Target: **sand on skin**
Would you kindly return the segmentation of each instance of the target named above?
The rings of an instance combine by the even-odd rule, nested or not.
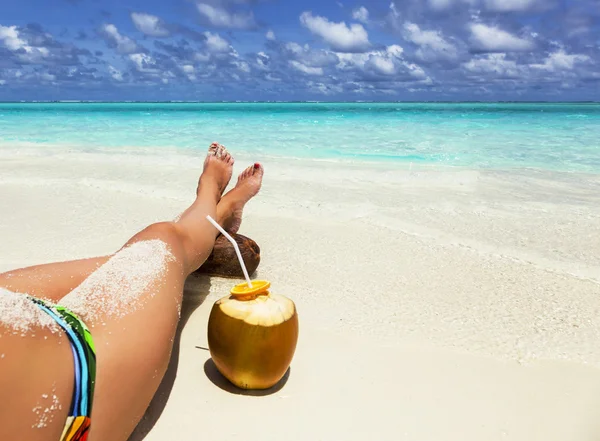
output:
[[[215,385],[205,374],[206,321],[213,302],[225,294],[235,281],[213,279],[190,280],[188,297],[203,301],[192,314],[182,334],[177,376],[159,420],[152,423],[160,408],[158,396],[134,439],[152,427],[145,440],[165,440],[201,434],[208,439],[280,439],[283,430],[287,439],[476,440],[580,440],[595,439],[600,433],[600,252],[600,180],[598,176],[526,171],[511,172],[374,166],[348,164],[285,162],[265,160],[267,175],[261,196],[248,207],[242,231],[259,242],[264,255],[258,276],[270,279],[274,290],[293,298],[299,308],[301,331],[298,349],[286,386],[271,395],[260,397],[233,394]],[[58,151],[43,157],[21,152],[3,159],[0,165],[2,270],[26,265],[109,253],[146,224],[175,217],[193,198],[198,169],[186,155],[152,156],[77,154]],[[236,161],[236,171],[253,158],[240,158]]]

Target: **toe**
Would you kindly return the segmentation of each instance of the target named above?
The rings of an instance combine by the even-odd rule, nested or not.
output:
[[[243,170],[238,177],[238,183],[244,180],[246,177],[248,170],[248,168],[247,168]]]

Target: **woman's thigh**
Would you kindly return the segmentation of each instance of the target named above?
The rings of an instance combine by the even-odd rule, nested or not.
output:
[[[24,293],[40,298],[46,299],[55,303],[75,288],[93,272],[108,260],[108,256],[46,264],[13,270],[0,274],[0,286],[13,292]]]
[[[2,313],[0,320],[0,441],[43,441],[60,439],[72,399],[74,377],[73,356],[68,338],[59,326],[25,296],[8,292],[0,289],[0,309]]]
[[[96,350],[97,372],[90,436],[90,441],[109,440],[113,441],[126,440],[139,422],[157,389],[167,368],[179,319],[185,277],[180,259],[166,242],[155,238],[134,243],[115,254],[106,264],[95,272],[76,289],[61,300],[61,304],[78,314],[87,324],[93,336]]]

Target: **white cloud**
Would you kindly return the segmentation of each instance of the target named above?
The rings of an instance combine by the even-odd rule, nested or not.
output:
[[[2,86],[6,84],[6,80],[0,80],[0,86]]]
[[[165,37],[170,34],[161,19],[153,15],[143,13],[131,12],[131,18],[134,24],[138,30],[146,35],[156,37]]]
[[[408,65],[402,59],[403,53],[404,51],[402,47],[398,45],[392,45],[387,47],[385,51],[376,51],[371,54],[364,67],[370,68],[377,73],[384,75],[395,75],[401,67],[405,67]]]
[[[402,32],[402,23],[401,14],[396,5],[393,1],[389,5],[389,11],[385,18],[385,23],[391,28],[397,32]]]
[[[411,41],[419,47],[416,54],[421,60],[434,60],[439,58],[452,59],[457,59],[457,49],[454,45],[447,41],[439,31],[422,30],[416,23],[405,22],[404,26],[404,35],[407,41]]]
[[[353,19],[364,23],[368,23],[369,19],[369,11],[363,6],[361,6],[360,8],[354,9],[352,15]]]
[[[550,54],[545,60],[543,64],[534,64],[530,66],[534,68],[546,70],[551,72],[572,70],[577,63],[586,63],[592,60],[589,56],[581,54],[567,54],[562,48],[557,51]]]
[[[400,18],[400,14],[394,2],[391,2],[389,6],[391,17],[392,15],[392,18],[396,19]]]
[[[524,72],[524,68],[517,65],[515,61],[506,59],[506,53],[494,53],[476,57],[463,64],[462,65],[464,69],[472,73],[483,74],[494,74],[497,76],[515,78],[520,77]]]
[[[42,81],[49,81],[51,82],[55,80],[56,78],[56,76],[55,75],[44,72],[45,73],[39,73],[38,76]]]
[[[343,22],[337,23],[331,22],[326,18],[318,16],[313,16],[311,12],[303,12],[300,17],[301,23],[315,35],[319,36],[335,50],[342,52],[361,52],[366,50],[370,45],[367,32],[361,24],[352,24],[348,26]]]
[[[413,63],[410,63],[403,59],[403,48],[398,45],[390,45],[385,50],[371,51],[366,53],[354,54],[337,54],[340,60],[337,67],[341,70],[353,70],[358,69],[368,74],[373,74],[392,77],[401,74],[407,75],[417,80],[422,80],[428,78],[426,74],[421,67]]]
[[[122,72],[111,65],[109,65],[108,68],[111,77],[117,81],[123,81],[123,76]]]
[[[0,39],[3,43],[6,48],[12,51],[15,51],[25,47],[27,43],[19,37],[19,33],[16,26],[12,26],[8,27],[0,25]]]
[[[39,63],[51,53],[46,47],[32,47],[27,41],[20,37],[20,34],[16,26],[10,26],[8,27],[0,25],[0,40],[5,47],[11,51],[17,52],[17,57],[20,61],[28,63]]]
[[[385,49],[385,53],[386,53],[390,56],[400,58],[402,57],[404,53],[404,49],[399,45],[395,44],[394,44],[387,46]]]
[[[181,70],[186,76],[190,81],[195,81],[197,78],[195,74],[195,68],[193,65],[189,64],[185,64],[178,66]]]
[[[251,71],[250,67],[248,63],[244,61],[237,61],[233,63],[238,67],[238,69],[241,71],[246,73],[250,73]]]
[[[272,41],[274,41],[276,38],[274,32],[271,30],[269,30],[266,34],[266,39]]]
[[[258,66],[261,70],[269,70],[269,66],[268,65],[270,58],[267,54],[261,51],[257,53],[256,62]]]
[[[290,65],[296,69],[297,70],[309,75],[323,75],[324,71],[321,67],[310,67],[303,64],[295,60],[291,60],[290,62],[289,60]]]
[[[41,63],[50,55],[50,51],[44,47],[36,47],[26,46],[23,48],[25,51],[25,53],[19,53],[18,58],[22,61],[28,63]]]
[[[112,24],[104,24],[101,29],[106,39],[116,48],[119,53],[126,54],[130,54],[140,51],[135,41],[126,36],[120,34],[116,26]]]
[[[204,16],[213,26],[218,27],[234,29],[250,29],[256,27],[256,23],[252,12],[244,13],[238,13],[230,12],[224,8],[219,6],[214,6],[204,3],[197,3],[197,8],[200,14]]]
[[[470,23],[471,41],[476,49],[491,52],[509,52],[528,51],[533,49],[535,45],[531,40],[520,38],[495,26],[488,26],[481,23]]]
[[[276,77],[269,73],[269,74],[266,75],[266,79],[273,82],[280,82],[283,80],[277,77]]]
[[[157,72],[156,66],[156,62],[154,58],[147,54],[141,53],[135,53],[129,55],[129,59],[133,62],[137,71],[142,72],[149,73],[153,73]]]
[[[193,58],[194,60],[199,62],[204,63],[209,61],[211,57],[210,54],[206,53],[195,52],[193,56]]]
[[[227,52],[230,50],[230,44],[216,33],[206,32],[204,34],[206,38],[206,45],[209,51],[214,53],[218,53]]]
[[[386,48],[386,53],[389,55],[394,57],[399,58],[403,55],[404,51],[404,50],[401,46],[397,45],[391,45]]]
[[[311,49],[308,44],[302,46],[294,42],[288,42],[283,47],[285,50],[285,54],[288,58],[293,59],[307,66],[316,67],[321,67],[330,66],[338,63],[339,60],[337,54],[329,50]]]
[[[571,74],[578,64],[583,64],[588,63],[592,60],[589,56],[581,54],[568,54],[561,48],[552,53],[551,52],[542,64],[517,64],[515,60],[508,59],[508,55],[504,53],[497,53],[481,55],[476,56],[471,60],[462,64],[463,69],[469,73],[495,77],[517,79],[525,81],[532,81],[534,78],[543,79],[564,77],[567,74]],[[544,72],[551,75],[541,76]]]
[[[291,52],[295,54],[299,54],[303,52],[305,50],[309,50],[308,44],[307,46],[306,44],[304,48],[299,44],[295,42],[289,42],[285,44],[285,48]]]
[[[414,63],[406,63],[405,61],[404,66],[410,76],[414,77],[416,79],[420,80],[421,84],[431,84],[432,82],[431,78],[429,78],[423,69],[418,65]]]
[[[396,72],[396,67],[394,63],[390,58],[377,55],[372,55],[366,63],[366,67],[372,68],[376,72],[383,75],[394,75]]]

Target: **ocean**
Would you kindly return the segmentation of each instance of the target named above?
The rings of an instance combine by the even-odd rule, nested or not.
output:
[[[368,161],[499,169],[530,168],[561,171],[600,173],[600,104],[596,103],[0,103],[0,149],[34,145],[42,151],[52,146],[65,146],[86,151],[129,148],[157,150],[168,148],[205,150],[212,141],[217,141],[237,152],[258,157],[295,158],[358,162]]]

